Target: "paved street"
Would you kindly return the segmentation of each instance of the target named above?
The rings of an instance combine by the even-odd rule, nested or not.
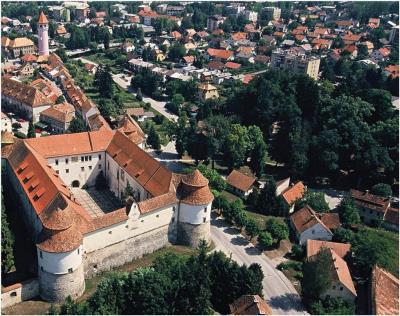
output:
[[[274,266],[271,260],[263,254],[243,237],[235,228],[230,227],[220,218],[213,218],[211,221],[211,236],[217,251],[222,251],[240,264],[244,264],[248,266],[253,263],[257,263],[261,265],[265,277],[263,282],[264,292],[264,298],[273,310],[274,314],[307,314],[303,308],[298,294],[288,279],[278,270]]]

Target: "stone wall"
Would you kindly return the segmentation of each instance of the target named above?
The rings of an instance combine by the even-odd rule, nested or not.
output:
[[[83,293],[85,289],[85,284],[83,267],[82,263],[76,270],[70,273],[64,274],[54,274],[43,271],[39,268],[39,286],[40,296],[45,300],[51,302],[62,302],[70,295],[74,299],[80,297]]]
[[[32,279],[19,283],[9,286],[2,289],[1,299],[1,303],[2,309],[30,299],[35,297],[39,295],[39,283],[37,279]]]
[[[210,237],[210,221],[203,224],[194,225],[187,223],[180,222],[178,225],[178,242],[184,245],[188,245],[192,247],[197,247],[201,239],[205,239],[209,243]]]
[[[171,242],[174,242],[176,237],[176,231],[169,229],[169,225],[167,225],[148,232],[122,241],[98,250],[84,254],[83,258],[84,262],[85,277],[89,278],[102,271],[108,271],[115,267],[123,265],[141,257],[146,254],[152,253],[157,250],[166,246]]]

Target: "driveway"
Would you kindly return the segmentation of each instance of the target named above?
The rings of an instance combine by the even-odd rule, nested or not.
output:
[[[276,269],[272,261],[250,243],[240,234],[238,230],[229,226],[220,218],[212,218],[211,223],[211,237],[215,245],[215,250],[223,252],[241,265],[244,264],[248,266],[253,263],[257,263],[261,265],[264,274],[263,287],[263,291],[264,297],[275,314],[283,315],[284,314],[307,314],[302,305],[298,294],[289,280],[284,276],[282,272]]]

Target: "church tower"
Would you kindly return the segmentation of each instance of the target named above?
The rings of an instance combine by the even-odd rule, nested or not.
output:
[[[49,55],[48,31],[49,26],[49,22],[43,11],[40,14],[38,22],[38,28],[39,48],[39,55]]]

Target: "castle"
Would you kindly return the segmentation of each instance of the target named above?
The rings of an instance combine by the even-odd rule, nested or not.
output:
[[[38,278],[40,295],[45,300],[52,302],[61,302],[69,295],[73,298],[79,297],[85,289],[85,278],[120,265],[165,246],[169,243],[197,246],[200,239],[209,240],[211,204],[213,196],[208,186],[208,180],[197,170],[190,174],[183,175],[173,173],[139,147],[137,133],[140,129],[128,128],[126,124],[117,130],[108,130],[59,135],[28,139],[16,139],[9,135],[2,134],[2,159],[3,171],[8,183],[18,195],[21,207],[17,210],[37,247]],[[105,179],[112,194],[120,199],[128,183],[134,192],[124,207],[103,214],[93,214],[76,196],[74,190],[83,190],[94,186],[99,177]]]

